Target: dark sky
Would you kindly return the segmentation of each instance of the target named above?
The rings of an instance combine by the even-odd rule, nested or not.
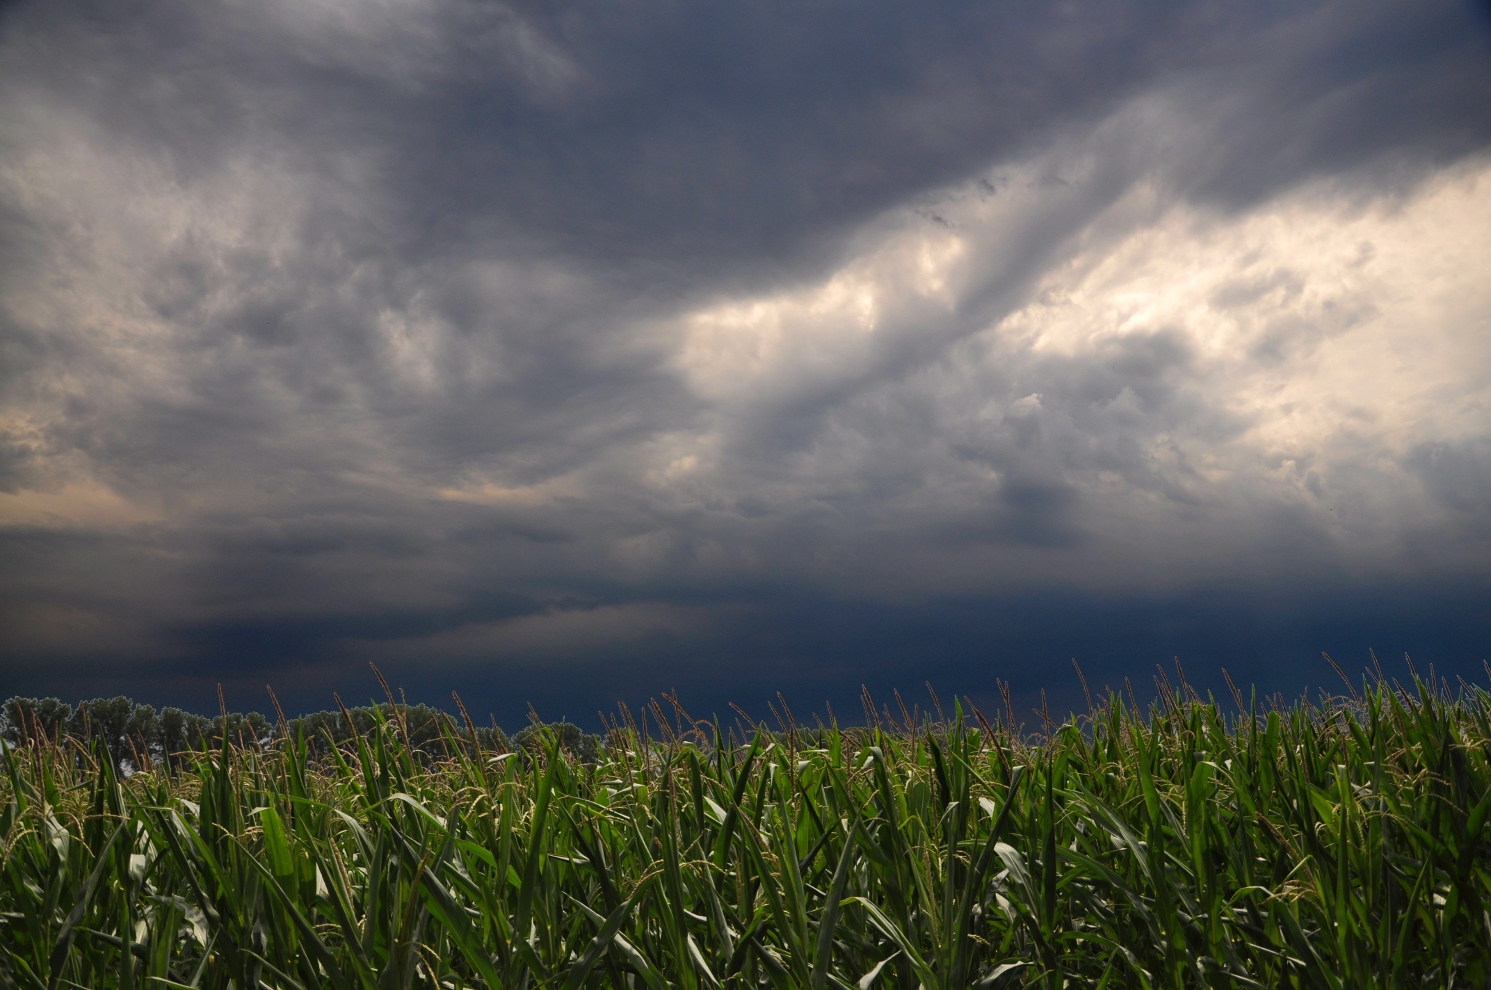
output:
[[[996,679],[1076,705],[1075,656],[1093,683],[1147,687],[1155,665],[1178,655],[1195,683],[1221,690],[1220,668],[1268,692],[1330,684],[1322,649],[1358,670],[1373,647],[1399,675],[1405,650],[1443,675],[1479,676],[1491,649],[1491,16],[1459,3],[502,3],[489,0],[113,0],[8,4],[0,14],[0,694],[113,695],[212,711],[220,682],[234,708],[264,708],[266,682],[300,711],[373,696],[372,660],[415,700],[447,702],[452,688],[511,728],[528,708],[593,724],[595,711],[675,689],[697,714],[774,699],[857,719],[859,686],[994,700]]]

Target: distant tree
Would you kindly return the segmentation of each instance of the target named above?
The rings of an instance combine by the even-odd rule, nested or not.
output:
[[[205,742],[211,721],[204,716],[173,707],[166,707],[161,710],[157,720],[158,742],[158,752],[166,760],[168,767],[174,767],[177,757],[186,751],[200,748]]]
[[[566,721],[553,723],[530,725],[513,736],[513,747],[529,754],[535,754],[542,748],[546,747],[551,736],[557,736],[560,746],[584,763],[596,763],[602,754],[602,740],[598,735],[586,733],[578,726]]]
[[[147,704],[140,704],[133,707],[125,724],[123,733],[126,746],[123,752],[128,753],[132,763],[137,753],[144,759],[152,759],[159,754],[160,733],[158,716],[154,707]]]
[[[443,710],[426,705],[396,706],[385,704],[376,706],[359,706],[346,710],[352,721],[351,727],[341,710],[317,712],[289,721],[290,738],[305,738],[313,753],[324,752],[327,738],[337,746],[351,741],[355,735],[368,735],[382,719],[402,735],[407,725],[410,746],[430,756],[445,753],[445,734],[448,728],[459,744],[469,743],[470,732],[462,723]],[[493,727],[477,727],[477,741],[484,749],[502,751],[507,750],[507,739],[500,729]]]
[[[136,765],[158,757],[169,751],[163,744],[160,719],[154,707],[147,704],[137,704],[125,696],[99,698],[81,702],[72,712],[67,724],[67,734],[87,744],[101,740],[117,765],[127,763],[135,769],[144,768]]]
[[[98,739],[103,742],[116,763],[129,755],[129,748],[123,738],[135,705],[130,699],[121,695],[111,698],[100,698],[80,702],[69,720],[68,731],[70,735],[89,744]]]
[[[231,712],[226,714],[226,719],[221,715],[211,720],[207,735],[206,742],[213,748],[220,746],[226,732],[229,743],[250,746],[254,745],[265,746],[273,739],[274,728],[265,716],[259,712],[237,713]]]
[[[32,739],[38,730],[48,738],[55,738],[60,730],[65,732],[72,712],[72,706],[54,698],[41,699],[18,697],[12,697],[3,703],[3,727],[0,732],[8,742],[16,743]]]
[[[26,743],[40,733],[51,739],[66,735],[88,745],[101,740],[117,765],[128,766],[162,758],[170,770],[179,764],[181,754],[220,747],[225,734],[232,745],[269,746],[283,731],[259,712],[233,713],[210,718],[170,706],[159,710],[121,696],[79,702],[75,708],[55,698],[42,699],[14,697],[0,705],[0,736],[12,743]],[[315,754],[324,754],[328,737],[337,746],[372,732],[381,720],[390,724],[401,736],[406,730],[411,747],[433,759],[446,753],[448,730],[460,747],[470,745],[471,730],[443,710],[425,705],[392,705],[351,707],[351,725],[341,711],[324,711],[289,720],[289,739],[305,738]],[[476,728],[477,743],[486,750],[507,751],[506,736],[495,726]]]

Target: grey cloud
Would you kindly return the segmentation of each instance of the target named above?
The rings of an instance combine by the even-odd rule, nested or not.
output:
[[[1255,200],[1286,184],[1315,174],[1360,174],[1370,188],[1411,184],[1425,163],[1444,163],[1485,145],[1491,99],[1477,82],[1486,54],[1489,33],[1464,5],[1446,5],[1412,11],[1390,3],[1358,6],[1355,17],[1340,19],[1334,9],[1324,7],[1276,24],[1243,41],[1248,54],[1219,73],[1198,72],[1190,81],[1213,112],[1217,135],[1224,135],[1196,165],[1191,178],[1195,192],[1235,203]]]
[[[24,484],[30,481],[30,474],[27,469],[31,458],[31,451],[25,446],[15,443],[0,435],[0,492],[15,493]]]
[[[1210,555],[1234,555],[1244,576],[1317,553],[1300,580],[1331,571],[1344,553],[1310,504],[1375,483],[1296,458],[1301,505],[1284,504],[1258,480],[1276,465],[1202,462],[1256,425],[1220,394],[1219,373],[1186,334],[1163,323],[1138,325],[1073,354],[1017,344],[1000,322],[1032,305],[1042,279],[1184,203],[1227,217],[1327,175],[1365,196],[1410,190],[1491,141],[1491,61],[1466,12],[1450,5],[1154,4],[660,6],[428,3],[407,7],[222,4],[16,5],[0,16],[0,152],[16,164],[0,182],[0,435],[29,437],[0,445],[0,493],[90,478],[141,507],[127,524],[8,524],[0,583],[15,624],[0,643],[24,664],[127,657],[188,678],[199,664],[345,670],[359,650],[522,662],[516,643],[582,654],[611,635],[685,653],[752,622],[811,627],[784,599],[932,609],[927,601],[1127,581],[1147,567],[1157,585],[1183,585]],[[874,333],[810,348],[828,321],[809,305],[785,324],[782,365],[753,378],[727,367],[717,396],[679,369],[688,318],[729,302],[809,292],[886,241],[957,235],[968,255],[954,299],[887,289]],[[1343,295],[1340,316],[1281,314],[1315,286],[1287,266],[1256,272],[1241,264],[1208,305],[1259,324],[1249,366],[1289,368],[1371,311]],[[1480,448],[1424,446],[1403,462],[1443,504],[1479,519]],[[1150,207],[1123,205],[1143,186],[1157,190]],[[1128,531],[1164,537],[1136,550]]]
[[[1213,86],[1212,102],[1233,111],[1200,174],[1206,188],[1259,192],[1393,148],[1442,157],[1482,145],[1480,42],[1452,8],[1253,6],[1246,14],[1220,6],[1112,5],[1080,12],[1062,5],[905,7],[823,4],[717,10],[579,4],[565,8],[441,3],[398,14],[395,7],[328,13],[286,4],[242,10],[221,5],[105,7],[86,20],[35,7],[11,14],[12,58],[30,85],[88,115],[122,145],[160,154],[187,180],[250,147],[360,195],[355,203],[325,204],[354,250],[436,256],[504,243],[612,264],[667,258],[672,280],[680,257],[717,266],[800,249],[917,191],[967,174],[996,157],[1020,152],[1055,127],[1094,117],[1157,78],[1181,72],[1187,87]],[[75,57],[89,58],[90,73],[73,71]]]
[[[1408,454],[1407,464],[1422,480],[1426,488],[1441,505],[1450,510],[1476,519],[1484,524],[1491,516],[1491,439],[1483,437],[1459,442],[1438,442],[1419,445]]]
[[[1287,298],[1297,296],[1304,287],[1303,281],[1297,273],[1284,269],[1230,281],[1213,293],[1210,300],[1212,305],[1221,309],[1232,309],[1247,306],[1272,293],[1279,293]]]

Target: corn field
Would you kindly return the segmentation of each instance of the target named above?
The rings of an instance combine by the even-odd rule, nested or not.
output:
[[[934,719],[875,720],[867,727],[766,730],[689,720],[681,710],[642,733],[629,718],[615,722],[598,761],[579,762],[552,737],[534,752],[499,752],[451,721],[438,745],[409,746],[397,716],[315,757],[305,738],[206,749],[123,776],[101,750],[56,737],[5,748],[0,798],[0,983],[19,988],[563,988],[774,988],[1157,987],[1483,987],[1491,985],[1491,853],[1484,834],[1491,807],[1491,694],[1466,685],[1456,694],[1415,681],[1416,691],[1377,681],[1346,697],[1231,709],[1178,690],[1143,711],[1115,696],[1033,738],[962,706]]]

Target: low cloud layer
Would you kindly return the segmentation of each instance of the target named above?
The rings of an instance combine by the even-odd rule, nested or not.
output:
[[[216,682],[255,693],[266,680],[307,707],[360,689],[369,659],[433,699],[454,685],[511,723],[527,705],[573,716],[675,686],[705,709],[774,693],[852,701],[861,682],[988,694],[997,675],[1028,689],[1066,681],[1070,655],[1112,683],[1180,652],[1203,681],[1223,663],[1270,688],[1302,687],[1317,651],[1414,650],[1468,675],[1491,650],[1491,569],[1491,22],[1456,4],[1064,5],[646,7],[359,0],[352,4],[17,5],[0,18],[0,690],[201,702]]]

